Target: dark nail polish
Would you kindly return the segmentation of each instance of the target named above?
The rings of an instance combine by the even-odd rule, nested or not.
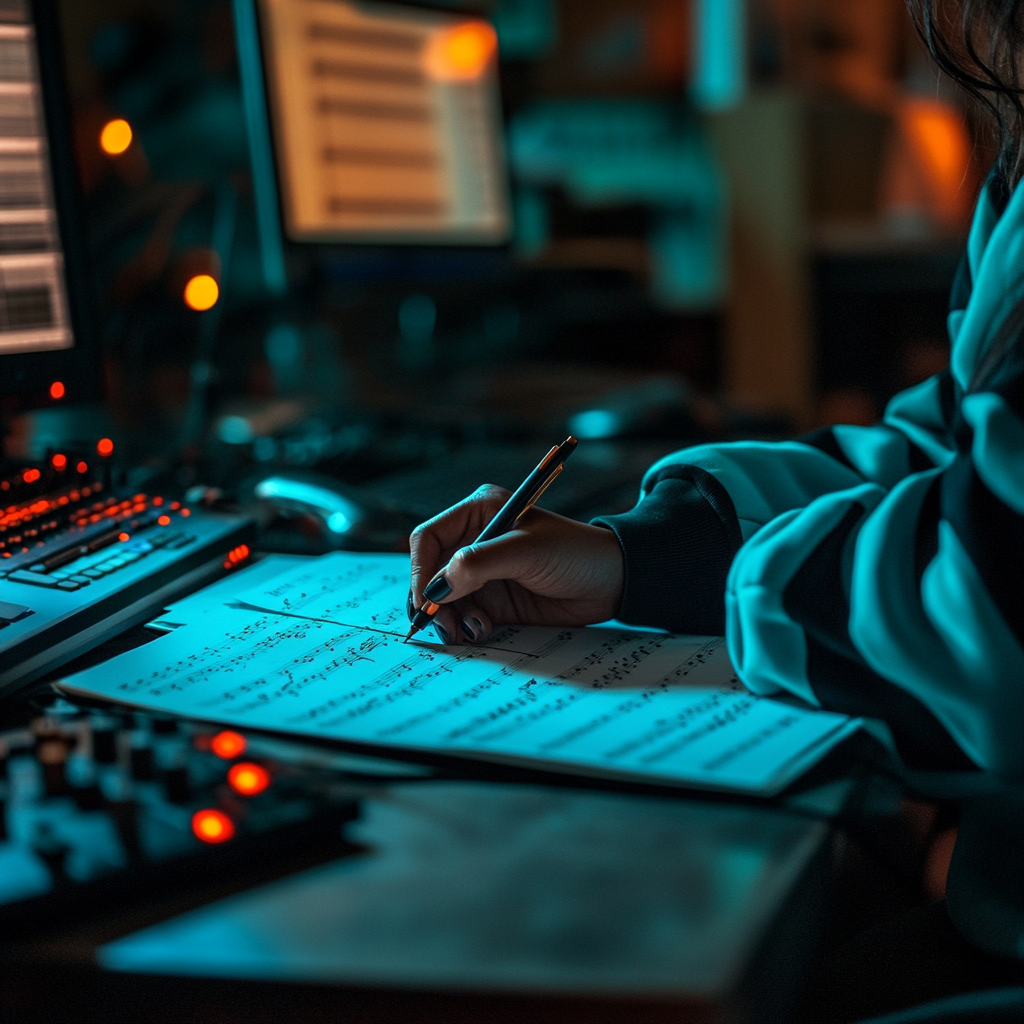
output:
[[[465,636],[472,641],[476,639],[476,634],[470,624],[471,619],[464,619],[461,623],[461,628]]]
[[[407,614],[410,621],[414,618],[416,611],[413,601],[412,593],[410,590],[407,600]]]
[[[424,591],[424,597],[431,602],[438,603],[446,597],[452,592],[452,587],[445,576],[440,576],[431,582]]]
[[[438,623],[434,623],[435,629],[442,643],[443,644],[447,645],[451,644],[451,637],[445,628]]]
[[[472,623],[477,635],[482,635],[484,631],[483,622],[474,616],[470,616],[468,620]]]

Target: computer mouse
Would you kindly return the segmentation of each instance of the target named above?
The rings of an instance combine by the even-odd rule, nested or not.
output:
[[[326,475],[295,470],[277,472],[256,482],[251,489],[265,531],[277,534],[288,532],[288,521],[295,523],[291,533],[299,533],[287,547],[291,549],[304,547],[313,550],[408,550],[408,535],[417,524],[412,517],[380,506],[361,495],[358,491]]]

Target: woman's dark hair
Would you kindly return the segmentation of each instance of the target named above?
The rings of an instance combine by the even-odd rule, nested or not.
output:
[[[993,185],[1006,197],[1024,174],[1024,0],[907,0],[918,30],[936,63],[988,113],[995,129],[998,153],[993,171]]]

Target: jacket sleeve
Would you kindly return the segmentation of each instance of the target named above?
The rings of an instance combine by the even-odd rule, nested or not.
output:
[[[885,721],[904,761],[914,768],[956,770],[975,766],[1018,781],[1024,778],[1024,465],[1024,349],[1020,340],[985,386],[965,396],[951,425],[955,448],[936,465],[910,474],[890,488],[871,481],[821,496],[778,517],[753,537],[734,559],[727,582],[727,634],[730,652],[742,680],[756,692],[790,691],[832,709]]]
[[[675,453],[654,464],[644,477],[638,504],[628,513],[594,520],[616,532],[626,559],[626,586],[619,616],[623,621],[689,633],[720,634],[725,631],[725,579],[739,547],[780,515],[805,507],[818,498],[870,482],[887,490],[914,471],[933,468],[937,460],[948,461],[953,449],[946,424],[956,401],[950,376],[945,373],[906,393],[894,419],[873,427],[841,426],[825,428],[790,442],[743,442],[699,446]]]

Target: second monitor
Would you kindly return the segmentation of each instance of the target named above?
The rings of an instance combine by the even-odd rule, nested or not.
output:
[[[500,244],[508,239],[509,217],[496,72],[496,37],[492,26],[481,20],[413,7],[337,0],[260,0],[262,41],[286,236],[293,242],[472,244]]]

